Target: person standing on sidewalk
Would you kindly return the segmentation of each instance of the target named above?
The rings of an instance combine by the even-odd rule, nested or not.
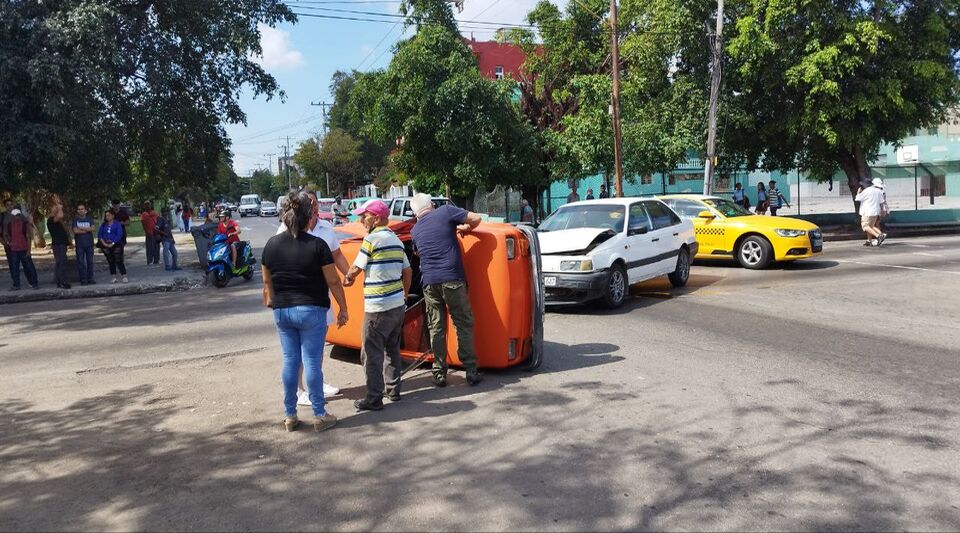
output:
[[[8,244],[4,236],[4,230],[7,220],[11,219],[13,215],[11,213],[14,208],[14,202],[9,198],[4,201],[4,211],[0,215],[0,243],[3,247],[6,260],[7,258],[8,265],[12,264],[10,249]]]
[[[744,206],[746,196],[745,192],[742,187],[741,183],[737,182],[735,185],[734,191],[732,193],[732,198],[734,203],[742,207]]]
[[[160,242],[155,235],[155,228],[159,215],[150,202],[144,204],[143,208],[140,215],[140,219],[144,230],[145,236],[146,263],[148,266],[159,264],[160,257]]]
[[[184,232],[189,233],[190,231],[190,223],[193,216],[193,211],[189,204],[184,204],[184,206],[181,215],[182,215]]]
[[[303,191],[289,194],[281,216],[288,230],[269,239],[262,253],[263,302],[272,309],[283,355],[282,378],[284,392],[285,426],[288,431],[295,431],[300,425],[297,413],[298,376],[301,366],[305,368],[305,375],[314,417],[312,424],[315,431],[321,431],[334,426],[338,418],[326,411],[323,390],[322,362],[327,328],[327,312],[330,306],[330,292],[338,303],[339,311],[336,323],[339,328],[348,322],[347,304],[342,285],[329,249],[324,241],[307,233],[313,217],[313,206],[310,196]]]
[[[447,364],[447,350],[446,333],[448,310],[456,329],[458,341],[458,356],[466,372],[466,380],[472,387],[483,380],[477,369],[473,335],[473,316],[469,300],[465,274],[460,246],[457,237],[457,231],[469,231],[477,227],[482,220],[479,215],[448,204],[435,209],[429,195],[421,193],[411,198],[411,206],[418,218],[411,232],[419,254],[425,302],[434,360],[433,371],[433,384],[438,387],[446,386]]]
[[[72,288],[67,279],[67,250],[70,244],[70,238],[64,223],[64,216],[62,204],[56,203],[51,210],[51,216],[46,220],[47,229],[51,237],[51,246],[55,261],[54,270],[54,280],[57,288],[66,289]]]
[[[308,231],[309,234],[323,240],[331,251],[337,269],[344,277],[348,272],[350,267],[340,248],[339,241],[331,223],[319,218],[320,210],[320,204],[315,191],[308,191],[307,193],[311,200],[313,215]],[[298,400],[298,405],[311,406],[308,390],[304,383],[301,369],[300,382]],[[332,398],[340,394],[340,389],[324,380],[323,389],[325,398]],[[277,231],[278,235],[288,231],[286,226],[281,216],[280,224]],[[333,323],[335,319],[332,309],[328,309],[327,324]]]
[[[859,214],[861,218],[861,226],[867,238],[863,246],[881,246],[888,236],[879,229],[878,224],[881,215],[888,211],[882,180],[878,178],[871,182],[863,182],[854,201],[859,202]]]
[[[23,213],[19,206],[14,206],[5,218],[2,232],[4,241],[9,247],[10,251],[8,257],[10,272],[13,284],[10,290],[15,291],[20,289],[20,270],[23,269],[28,283],[32,289],[39,289],[36,269],[32,260],[31,251],[32,232],[33,226]]]
[[[72,225],[80,284],[83,285],[95,284],[93,270],[94,242],[94,233],[96,229],[95,225],[92,219],[88,216],[85,204],[78,204],[76,208],[76,216]]]
[[[130,215],[126,208],[121,205],[120,200],[114,198],[111,202],[112,205],[110,211],[112,212],[114,220],[120,224],[122,232],[122,237],[119,241],[122,247],[125,247],[127,243],[127,227],[130,222]]]
[[[178,254],[173,236],[172,227],[169,221],[169,207],[162,207],[160,216],[157,217],[156,225],[154,229],[155,236],[159,238],[162,245],[163,262],[165,271],[178,271],[182,269],[178,266]]]
[[[112,283],[117,283],[121,281],[126,284],[128,281],[124,260],[124,247],[122,242],[125,233],[122,224],[114,218],[114,212],[108,210],[104,215],[104,220],[99,229],[98,234],[98,246],[102,251],[108,262],[110,274],[113,276]]]
[[[400,352],[406,300],[412,281],[412,270],[402,242],[388,227],[389,208],[383,201],[373,199],[351,213],[362,218],[361,222],[368,232],[363,241],[354,264],[344,279],[344,286],[351,286],[358,275],[364,273],[363,289],[365,314],[362,329],[362,342],[361,359],[366,371],[367,394],[365,398],[354,402],[354,406],[359,410],[382,410],[384,396],[395,402],[400,400],[402,362]]]

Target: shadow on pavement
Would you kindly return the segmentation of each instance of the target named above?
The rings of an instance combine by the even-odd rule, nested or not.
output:
[[[0,401],[1,521],[8,530],[144,529],[149,530],[431,529],[528,530],[560,529],[835,530],[960,529],[960,515],[955,502],[959,480],[942,466],[954,463],[956,443],[948,435],[958,419],[956,411],[836,398],[788,381],[763,385],[774,396],[780,387],[794,387],[808,397],[791,406],[761,400],[717,397],[712,411],[694,415],[674,403],[652,403],[650,393],[607,399],[604,410],[576,395],[616,388],[601,382],[575,382],[560,390],[503,389],[480,419],[457,417],[482,407],[456,396],[468,387],[413,391],[409,398],[380,412],[348,417],[328,433],[283,432],[277,419],[220,424],[215,421],[187,432],[171,422],[192,406],[177,404],[179,397],[145,384],[91,397],[59,410],[44,410],[19,400]],[[932,464],[895,465],[878,458],[892,449],[906,457],[922,451],[941,454]],[[645,414],[635,425],[613,428],[602,422],[626,414],[625,408]],[[904,415],[914,418],[916,431],[889,429]]]

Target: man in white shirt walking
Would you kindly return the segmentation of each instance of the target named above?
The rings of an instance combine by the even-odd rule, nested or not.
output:
[[[889,212],[883,187],[883,180],[875,177],[870,184],[863,183],[855,199],[860,204],[859,211],[861,219],[861,226],[866,235],[867,239],[863,246],[881,246],[888,236],[880,231],[879,224],[880,217]]]

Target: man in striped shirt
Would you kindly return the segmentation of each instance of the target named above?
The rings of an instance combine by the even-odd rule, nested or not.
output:
[[[364,272],[364,320],[362,328],[362,343],[361,358],[366,371],[367,393],[366,398],[353,402],[357,410],[382,410],[384,395],[392,401],[400,401],[400,379],[402,367],[400,349],[406,298],[412,279],[412,270],[401,241],[388,227],[389,208],[381,200],[370,200],[353,212],[361,221],[368,231],[354,264],[344,278],[344,286],[351,286],[360,272]]]

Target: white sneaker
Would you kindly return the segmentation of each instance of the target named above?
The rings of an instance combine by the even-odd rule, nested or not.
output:
[[[123,282],[121,283],[128,283],[129,281],[128,277],[127,276],[123,276],[121,281]]]
[[[309,398],[308,392],[305,390],[301,390],[303,391],[299,391],[297,404],[303,406],[311,406],[312,404]]]
[[[324,398],[330,398],[336,396],[340,393],[340,389],[331,385],[325,383],[323,384]]]
[[[119,282],[119,279],[117,277],[113,277],[112,282],[113,283],[115,284]]]
[[[880,241],[877,239],[873,239],[869,242],[871,242],[871,246],[876,247],[880,246]]]

